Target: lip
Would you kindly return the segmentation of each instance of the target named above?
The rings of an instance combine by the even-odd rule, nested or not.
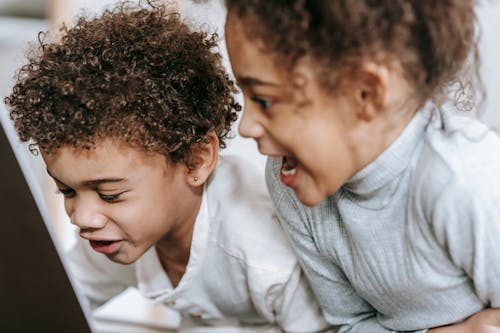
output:
[[[118,252],[122,244],[122,240],[95,240],[89,239],[89,243],[93,250],[100,253],[107,254],[112,254]]]

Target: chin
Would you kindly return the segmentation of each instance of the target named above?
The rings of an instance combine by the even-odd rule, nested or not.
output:
[[[300,202],[306,206],[310,207],[315,206],[319,204],[324,200],[326,199],[326,196],[321,195],[318,193],[310,193],[312,192],[306,193],[297,193],[296,191],[296,195]]]
[[[311,207],[315,206],[319,204],[338,191],[340,187],[336,187],[332,190],[328,191],[327,189],[315,186],[310,186],[307,189],[303,188],[298,188],[294,189],[295,194],[297,198],[300,202],[306,206]]]
[[[106,255],[108,259],[116,263],[124,265],[129,265],[134,263],[140,258],[136,257],[132,257],[121,253],[116,253],[118,254],[114,254]]]

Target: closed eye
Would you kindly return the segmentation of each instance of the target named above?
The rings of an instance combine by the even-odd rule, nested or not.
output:
[[[109,195],[107,195],[100,193],[98,193],[99,197],[104,201],[109,202],[117,202],[120,198],[121,194],[125,193],[123,192],[121,193]]]
[[[75,191],[73,189],[69,188],[58,188],[57,194],[58,193],[62,194],[65,198],[71,198],[75,196]]]
[[[264,110],[265,110],[273,106],[273,102],[272,101],[268,99],[255,96],[252,96],[250,100],[257,104]]]

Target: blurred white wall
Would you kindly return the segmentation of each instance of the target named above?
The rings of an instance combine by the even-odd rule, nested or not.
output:
[[[87,14],[93,15],[101,12],[115,3],[120,2],[117,0],[47,0],[49,3],[49,15],[53,26],[59,26],[61,22],[69,23],[71,25],[77,15]]]
[[[487,99],[485,105],[485,112],[482,118],[485,122],[494,127],[500,130],[500,33],[500,1],[483,1],[482,5],[479,9],[478,14],[483,33],[481,43],[481,53],[483,61],[482,72],[487,91]]]

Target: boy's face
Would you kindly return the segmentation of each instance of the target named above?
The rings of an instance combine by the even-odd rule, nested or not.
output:
[[[163,155],[156,153],[148,153],[111,140],[104,140],[92,150],[75,149],[71,147],[63,147],[51,154],[42,154],[49,173],[54,179],[64,197],[65,209],[72,223],[80,229],[80,236],[89,240],[90,246],[96,251],[104,254],[112,261],[123,264],[133,263],[148,249],[159,242],[174,238],[180,233],[186,233],[186,229],[192,228],[201,199],[189,185],[186,180],[187,168],[182,164],[171,166]]]

